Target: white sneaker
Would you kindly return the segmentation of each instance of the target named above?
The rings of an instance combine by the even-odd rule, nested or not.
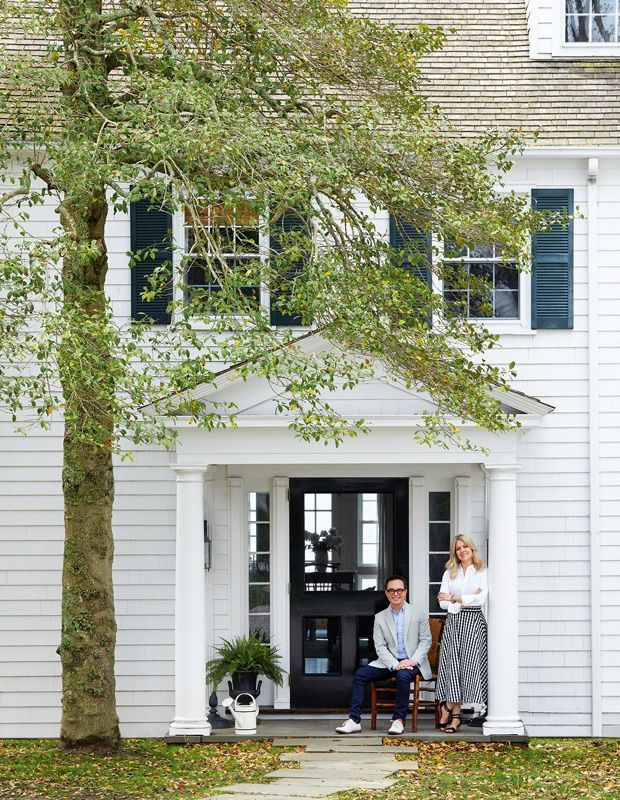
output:
[[[400,719],[393,720],[388,732],[389,735],[401,735],[404,730],[404,722]]]
[[[354,721],[353,719],[349,718],[340,726],[336,727],[335,731],[340,734],[347,734],[360,733],[362,730],[361,724]]]

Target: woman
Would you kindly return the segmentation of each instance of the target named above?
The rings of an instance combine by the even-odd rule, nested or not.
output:
[[[441,703],[440,729],[454,734],[461,725],[460,711],[462,704],[487,704],[487,625],[482,609],[488,594],[487,574],[474,541],[466,536],[457,536],[451,542],[450,555],[437,597],[442,609],[448,612],[442,636],[436,691],[436,697]]]

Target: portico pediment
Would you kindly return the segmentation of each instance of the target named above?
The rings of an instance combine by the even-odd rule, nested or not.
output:
[[[413,418],[436,409],[436,405],[429,397],[379,377],[364,382],[352,389],[340,389],[323,393],[322,397],[335,411],[344,416],[374,419],[401,417]],[[234,380],[202,398],[208,408],[217,409],[223,403],[232,404],[238,417],[277,417],[278,390],[263,378],[252,378],[246,381]],[[519,416],[530,415],[543,416],[553,408],[530,396],[513,391],[493,393],[501,402],[505,414]]]
[[[360,383],[352,389],[339,388],[322,394],[321,399],[330,405],[338,413],[351,418],[363,418],[376,421],[401,418],[413,421],[422,414],[434,411],[438,407],[426,393],[407,387],[392,377],[378,364],[373,378]],[[278,418],[277,407],[281,388],[264,377],[252,376],[244,380],[234,366],[222,370],[212,383],[199,386],[190,393],[192,397],[203,402],[207,410],[220,411],[224,407],[231,408],[238,418]],[[491,389],[490,394],[501,402],[502,408],[506,414],[521,417],[541,417],[552,411],[553,407],[535,398],[515,390]],[[299,344],[307,353],[318,353],[332,346],[315,334],[301,338]]]

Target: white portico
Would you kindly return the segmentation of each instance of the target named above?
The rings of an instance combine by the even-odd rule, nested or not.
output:
[[[422,410],[430,406],[426,399],[397,386],[372,381],[350,392],[335,393],[329,400],[340,412],[363,417],[370,424],[371,433],[335,446],[300,442],[288,428],[286,419],[274,413],[274,393],[266,381],[260,379],[240,380],[229,372],[202,399],[234,402],[239,410],[235,428],[207,432],[178,417],[172,421],[180,434],[176,465],[177,495],[175,650],[175,715],[169,734],[202,735],[208,732],[203,662],[221,636],[248,633],[248,590],[247,494],[258,487],[269,496],[270,555],[269,572],[270,635],[283,657],[283,668],[289,673],[296,639],[291,644],[289,483],[298,479],[371,480],[378,476],[405,481],[408,488],[408,550],[411,602],[429,608],[429,533],[435,523],[429,521],[428,496],[438,488],[449,493],[451,532],[473,534],[489,564],[489,709],[484,731],[488,734],[522,734],[524,730],[519,709],[517,542],[518,520],[517,487],[520,443],[532,426],[541,425],[550,406],[514,391],[501,395],[507,412],[517,414],[522,424],[519,431],[498,435],[471,428],[463,432],[481,449],[470,453],[453,448],[446,450],[419,445],[412,436]],[[291,709],[291,686],[274,688],[273,707]],[[205,520],[211,533],[211,569],[205,569]]]

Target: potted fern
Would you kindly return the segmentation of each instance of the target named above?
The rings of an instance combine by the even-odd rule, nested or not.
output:
[[[257,676],[261,675],[278,685],[282,686],[284,674],[279,664],[281,657],[276,649],[264,635],[255,632],[245,636],[237,636],[230,640],[224,639],[216,649],[216,657],[206,663],[206,680],[208,684],[217,687],[228,674],[232,680],[228,682],[230,696],[234,698],[243,693],[248,693],[256,699],[260,693],[262,681],[257,682]]]

